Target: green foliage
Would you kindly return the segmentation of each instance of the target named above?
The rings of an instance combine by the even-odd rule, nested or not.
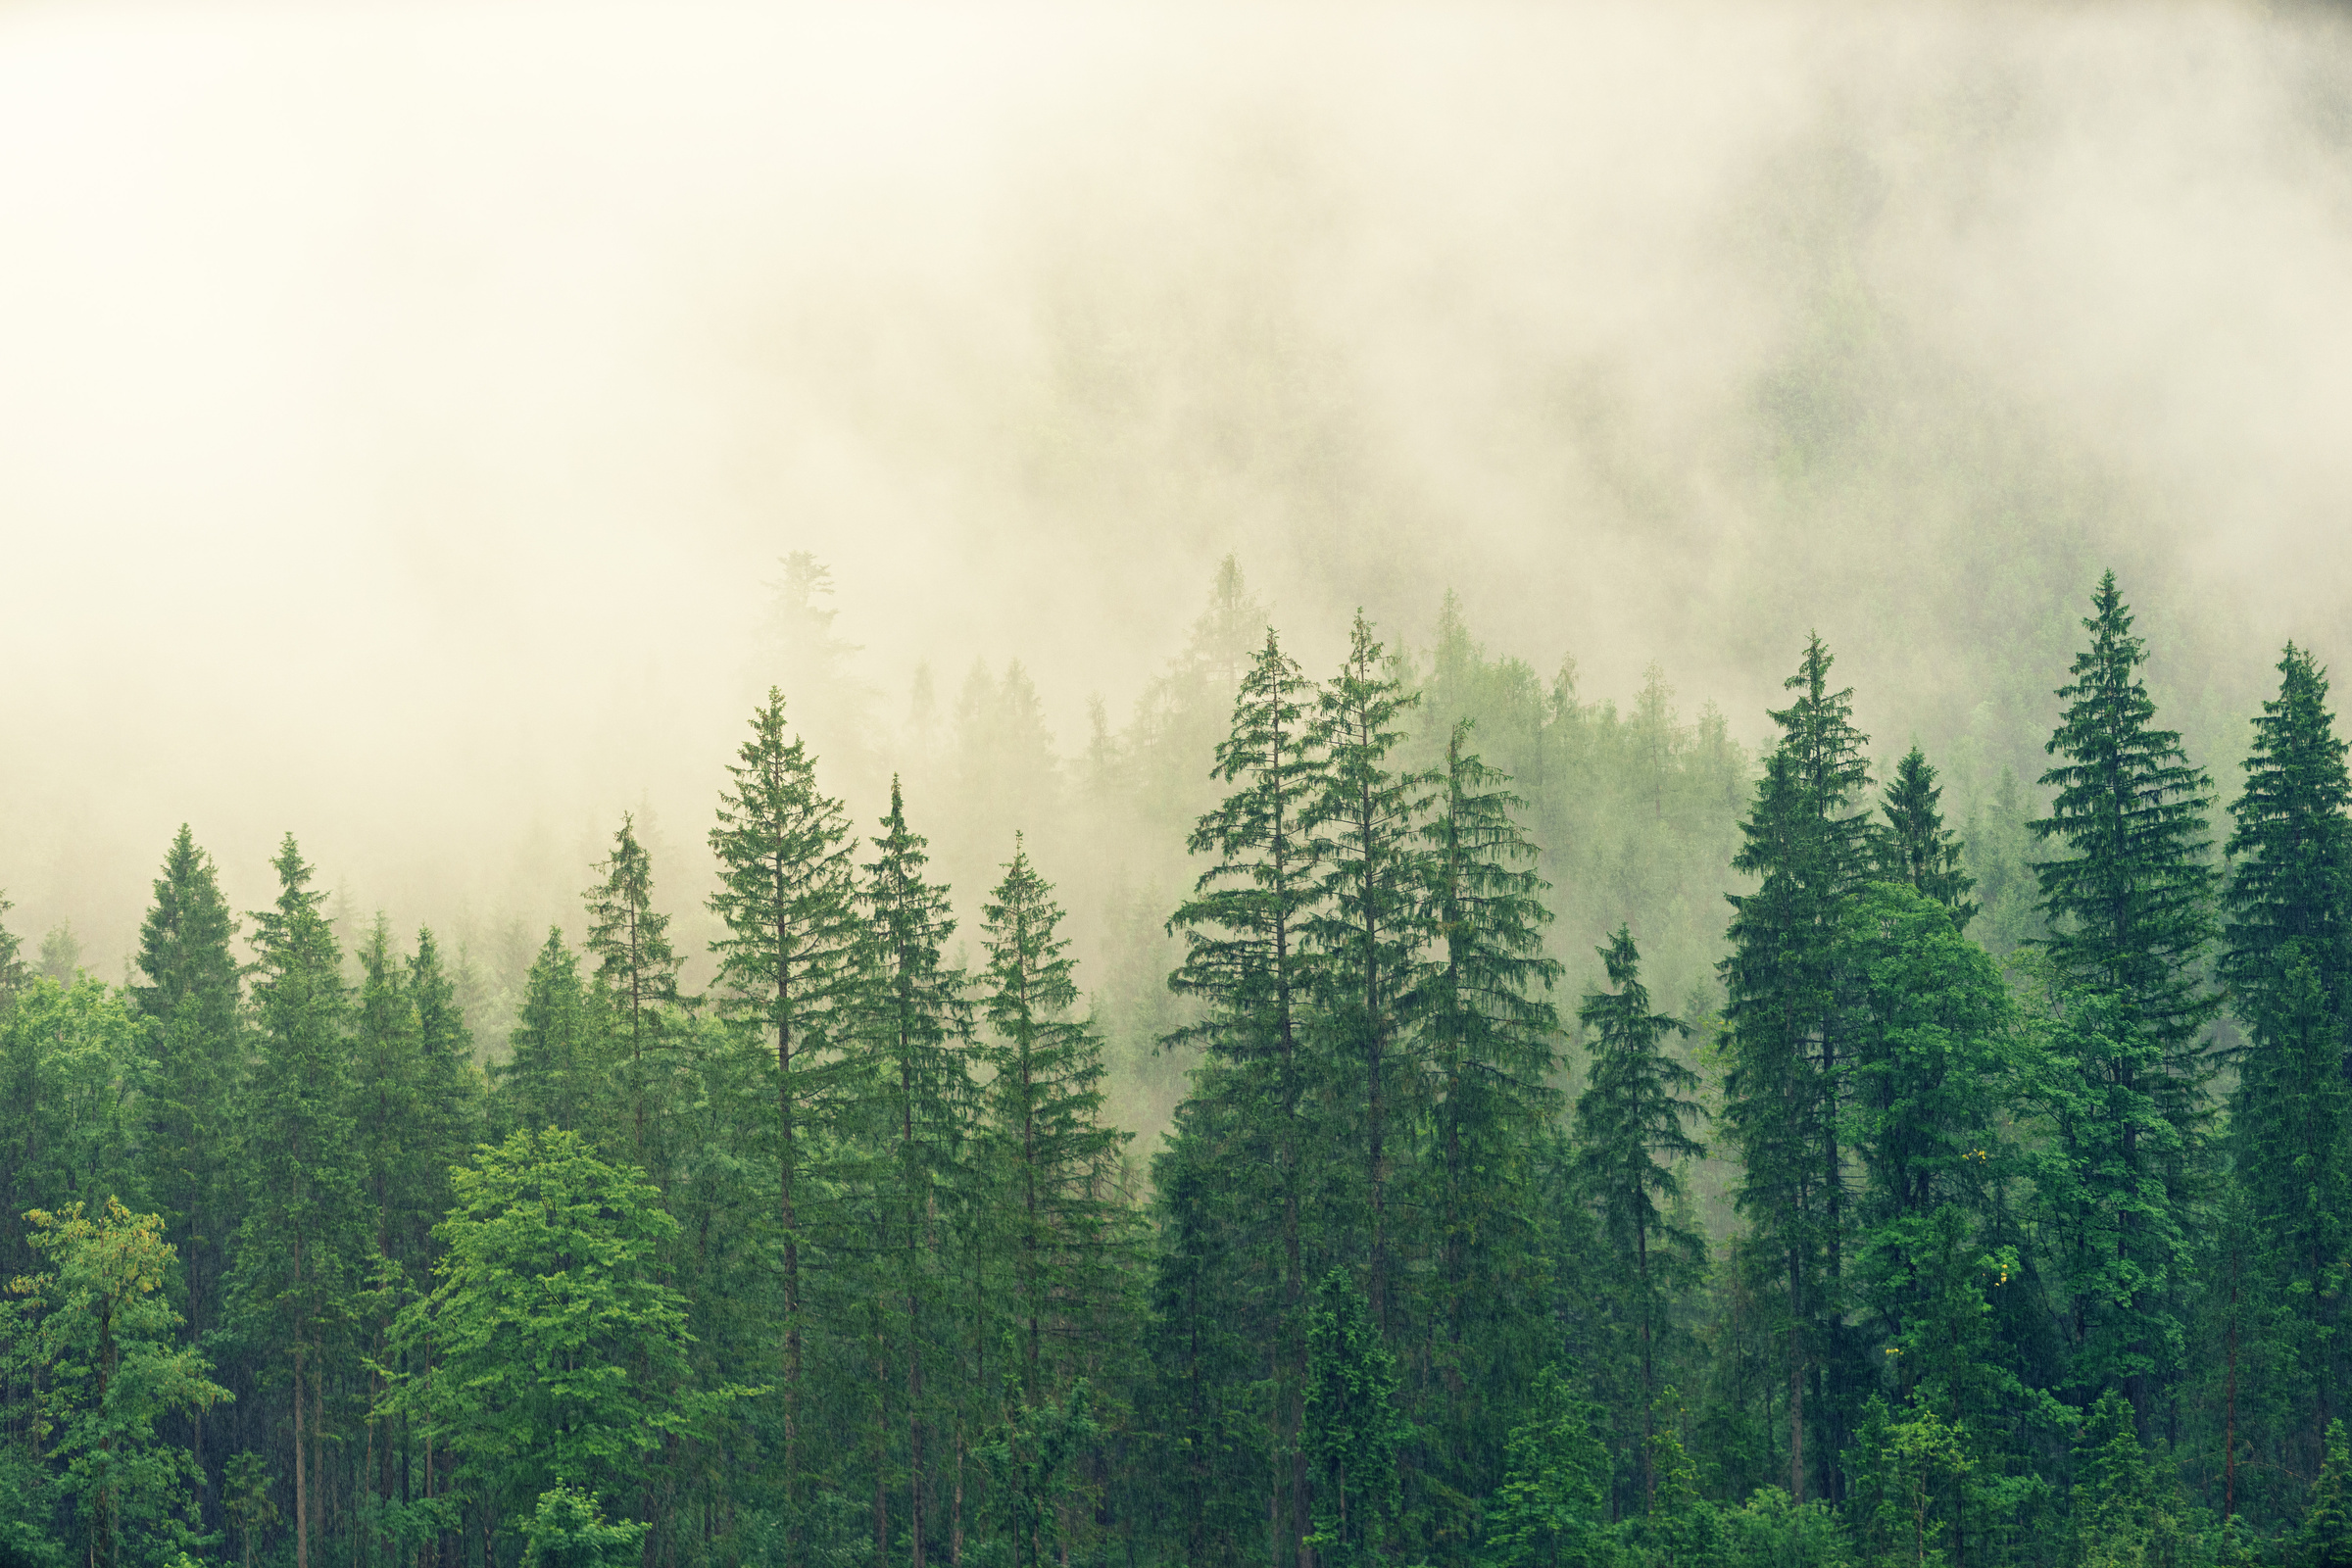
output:
[[[1023,1396],[1017,1374],[1004,1377],[1004,1413],[978,1450],[996,1505],[1001,1558],[1012,1568],[1041,1568],[1065,1558],[1078,1486],[1075,1461],[1098,1435],[1089,1381],[1079,1378],[1059,1400]]]
[[[560,929],[552,927],[529,971],[517,1025],[510,1038],[511,1054],[499,1069],[502,1120],[514,1128],[588,1131],[590,1122],[602,1123],[606,1109],[602,1011],[581,980],[578,961]]]
[[[1600,1568],[1612,1559],[1604,1515],[1610,1457],[1592,1432],[1597,1411],[1577,1396],[1557,1366],[1547,1366],[1538,1375],[1524,1419],[1510,1431],[1503,1481],[1488,1509],[1480,1560],[1488,1568]]]
[[[1879,857],[1883,873],[1890,880],[1902,882],[1950,909],[1954,924],[1964,931],[1978,908],[1968,898],[1977,881],[1964,867],[1965,855],[1958,835],[1946,829],[1938,805],[1942,791],[1934,768],[1916,745],[1900,760],[1894,776],[1886,785],[1881,809],[1886,821]]]
[[[31,1246],[44,1266],[41,1272],[11,1281],[10,1292],[25,1299],[10,1310],[8,1354],[18,1376],[30,1376],[39,1392],[30,1420],[47,1457],[63,1462],[59,1481],[82,1527],[92,1568],[160,1563],[210,1544],[202,1535],[193,1493],[200,1476],[188,1450],[163,1440],[158,1427],[171,1417],[210,1406],[229,1396],[209,1378],[211,1367],[194,1348],[175,1343],[179,1319],[163,1293],[174,1256],[159,1215],[135,1215],[112,1198],[96,1215],[78,1201],[57,1212],[31,1210]]]
[[[1306,1542],[1320,1561],[1342,1568],[1384,1561],[1398,1495],[1396,1458],[1411,1430],[1397,1406],[1398,1381],[1396,1356],[1384,1346],[1362,1291],[1344,1270],[1334,1269],[1318,1284],[1309,1312],[1304,1443],[1314,1479],[1313,1529]]]
[[[458,1458],[460,1480],[498,1520],[517,1521],[541,1494],[564,1483],[586,1488],[592,1496],[618,1492],[641,1476],[646,1459],[667,1437],[688,1435],[744,1391],[732,1385],[698,1388],[690,1372],[685,1302],[657,1273],[658,1251],[678,1228],[639,1174],[600,1159],[576,1133],[554,1128],[514,1134],[454,1174],[457,1204],[437,1232],[446,1251],[434,1266],[434,1290],[403,1311],[393,1328],[395,1346],[414,1354],[414,1369],[393,1374],[381,1411],[417,1420]]]
[[[519,1527],[525,1543],[521,1560],[523,1568],[622,1568],[641,1557],[649,1525],[643,1522],[607,1523],[593,1495],[574,1487],[561,1484],[540,1494],[531,1514]]]
[[[622,1089],[629,1102],[628,1145],[641,1166],[651,1160],[649,1140],[662,1121],[661,1089],[681,1004],[677,982],[682,960],[673,951],[667,936],[669,916],[652,908],[653,877],[650,854],[635,835],[633,818],[625,813],[609,858],[597,867],[605,877],[584,895],[590,921],[586,946],[597,964],[593,976],[612,1024]]]

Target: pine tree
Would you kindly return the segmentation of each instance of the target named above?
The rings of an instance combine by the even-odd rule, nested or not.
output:
[[[2145,1199],[2122,1209],[2120,1250],[2138,1254],[2128,1311],[2151,1332],[2165,1314],[2157,1299],[2177,1285],[2177,1253],[2156,1236],[2178,1236],[2177,1219],[2146,1207],[2186,1203],[2210,1071],[2200,1036],[2220,1002],[2203,984],[2201,966],[2212,932],[2212,871],[2207,863],[2210,780],[2180,751],[2178,733],[2151,727],[2156,710],[2137,672],[2145,650],[2111,572],[2101,578],[2085,627],[2090,640],[2057,694],[2067,707],[2045,750],[2063,760],[2040,779],[2056,791],[2049,815],[2030,823],[2036,839],[2063,852],[2034,864],[2050,933],[2044,945],[2060,989],[2111,999],[2113,1018],[2098,1027],[2067,1033],[2060,1044],[2108,1041],[2078,1066],[2092,1094],[2144,1099],[2166,1125],[2159,1150],[2143,1147],[2140,1118],[2127,1118],[2111,1155]],[[2129,1348],[2125,1389],[2143,1427],[2169,1351],[2144,1338]]]
[[[552,927],[529,972],[508,1061],[498,1066],[505,1119],[516,1131],[553,1127],[569,1131],[601,1131],[605,1122],[603,1011],[581,980],[577,958],[559,928]]]
[[[941,1199],[955,1197],[970,1129],[974,1091],[967,1063],[968,1022],[961,995],[965,976],[943,965],[940,952],[955,930],[948,890],[925,880],[927,841],[907,828],[900,783],[894,776],[890,808],[859,890],[869,932],[861,1028],[880,1123],[873,1136],[886,1152],[879,1181],[878,1242],[889,1257],[905,1350],[910,1565],[921,1568],[927,1556],[926,1529],[931,1501],[927,1444],[930,1398],[925,1387],[925,1349],[942,1329],[931,1314],[939,1265]]]
[[[1882,808],[1886,821],[1880,851],[1881,872],[1887,880],[1903,882],[1950,909],[1955,926],[1964,931],[1978,907],[1968,897],[1976,882],[1963,867],[1963,850],[1958,835],[1946,829],[1938,806],[1941,790],[1935,770],[1916,744],[1898,763],[1895,775],[1886,788]]]
[[[609,858],[597,866],[605,878],[584,895],[590,919],[586,947],[596,961],[594,976],[613,1019],[630,1109],[631,1139],[636,1164],[653,1172],[661,1165],[650,1153],[648,1101],[676,1023],[675,1010],[681,1004],[676,981],[682,960],[672,952],[667,936],[668,916],[653,910],[651,857],[636,836],[632,817],[625,812]]]
[[[220,1283],[227,1267],[226,1245],[237,1220],[235,1093],[243,1070],[239,965],[231,948],[238,925],[219,888],[215,866],[183,823],[168,851],[140,935],[134,961],[147,982],[130,990],[150,1025],[151,1067],[142,1099],[149,1191],[163,1211],[167,1238],[177,1250],[185,1291],[188,1334],[197,1340],[218,1326]],[[197,1462],[204,1464],[204,1422],[201,1410],[191,1413]]]
[[[1676,1163],[1704,1156],[1704,1147],[1685,1130],[1704,1113],[1690,1094],[1698,1086],[1697,1074],[1664,1054],[1665,1039],[1690,1033],[1681,1019],[1650,1011],[1649,995],[1639,979],[1640,955],[1629,930],[1622,924],[1608,946],[1598,950],[1612,990],[1589,993],[1577,1016],[1592,1036],[1587,1090],[1575,1106],[1579,1162],[1620,1264],[1630,1259],[1641,1376],[1642,1444],[1644,1511],[1655,1511],[1656,1484],[1652,1462],[1655,1337],[1660,1318],[1660,1276],[1686,1282],[1704,1261],[1704,1240],[1658,1206],[1682,1196]],[[1653,1266],[1653,1240],[1660,1255]]]
[[[1433,793],[1428,776],[1392,767],[1390,758],[1404,737],[1401,718],[1418,701],[1383,663],[1383,651],[1359,610],[1343,668],[1316,696],[1314,742],[1326,758],[1320,791],[1305,819],[1317,859],[1325,902],[1308,925],[1331,1000],[1323,1024],[1334,1036],[1334,1054],[1357,1080],[1343,1090],[1360,1123],[1361,1206],[1367,1231],[1364,1262],[1373,1321],[1386,1333],[1392,1327],[1389,1196],[1392,1121],[1408,1127],[1418,1112],[1408,1095],[1417,1085],[1419,1064],[1404,1054],[1412,1040],[1400,1027],[1400,1006],[1430,936],[1423,910],[1428,861],[1420,837]]]
[[[1024,1358],[1024,1394],[1033,1400],[1043,1387],[1042,1345],[1047,1328],[1065,1338],[1084,1331],[1108,1297],[1105,1273],[1116,1238],[1115,1165],[1127,1136],[1102,1122],[1102,1044],[1091,1020],[1074,1016],[1078,994],[1053,889],[1033,869],[1016,837],[1015,854],[983,912],[988,962],[980,978],[982,1009],[993,1037],[985,1054],[994,1070],[987,1091],[988,1125],[1008,1220],[1002,1229],[1011,1249]]]
[[[22,937],[0,925],[0,1008],[4,1006],[21,992],[29,977],[29,972],[22,956]],[[0,891],[0,918],[16,906]]]
[[[1800,695],[1788,709],[1771,713],[1783,736],[1767,763],[1733,867],[1761,878],[1754,894],[1728,897],[1735,910],[1729,933],[1733,951],[1720,967],[1729,997],[1725,1120],[1743,1161],[1738,1203],[1750,1220],[1754,1252],[1776,1257],[1787,1292],[1788,1467],[1790,1495],[1805,1498],[1806,1384],[1818,1357],[1838,1394],[1846,1359],[1839,1296],[1845,1212],[1845,1156],[1838,1129],[1842,1103],[1841,1039],[1849,1024],[1841,934],[1843,921],[1869,871],[1870,818],[1855,806],[1867,783],[1863,736],[1851,725],[1851,692],[1829,690],[1830,654],[1816,635],[1787,686]],[[1827,1462],[1840,1449],[1837,1400],[1815,1414],[1825,1426]]]
[[[1430,1307],[1433,1369],[1443,1407],[1435,1422],[1415,1412],[1425,1432],[1422,1466],[1440,1477],[1440,1493],[1474,1497],[1489,1485],[1509,1436],[1501,1408],[1485,1390],[1524,1386],[1554,1354],[1548,1324],[1552,1302],[1535,1148],[1561,1100],[1551,1085],[1560,1023],[1549,996],[1561,969],[1544,951],[1546,883],[1533,869],[1539,853],[1513,820],[1521,804],[1506,779],[1465,750],[1471,728],[1465,719],[1450,734],[1436,808],[1421,832],[1428,878],[1425,916],[1437,934],[1403,1008],[1419,1036],[1429,1150],[1414,1201],[1434,1229],[1435,1298]]]
[[[1212,1073],[1207,1084],[1234,1098],[1241,1114],[1225,1158],[1249,1161],[1274,1202],[1272,1278],[1277,1282],[1269,1334],[1276,1376],[1272,1438],[1279,1472],[1289,1472],[1270,1506],[1279,1544],[1276,1568],[1295,1561],[1309,1531],[1306,1465],[1299,1440],[1305,1368],[1302,1206],[1304,1137],[1301,1116],[1308,1065],[1306,1032],[1315,973],[1304,950],[1304,930],[1319,906],[1312,842],[1302,820],[1320,791],[1323,765],[1303,710],[1311,689],[1271,629],[1236,695],[1232,732],[1217,748],[1214,776],[1238,789],[1200,820],[1187,844],[1192,854],[1216,857],[1168,924],[1186,940],[1186,957],[1169,979],[1170,988],[1204,1004],[1203,1017],[1169,1037],[1168,1046],[1200,1046],[1229,1070]],[[1228,1165],[1226,1179],[1250,1180]]]
[[[2352,1568],[2352,1445],[2348,1445],[2342,1421],[2330,1421],[2325,1433],[2324,1459],[2300,1532],[2295,1541],[2295,1568]]]
[[[318,1524],[313,1487],[322,1489],[320,1417],[329,1339],[336,1333],[364,1250],[359,1184],[354,1166],[345,1029],[349,1001],[341,976],[339,947],[311,883],[314,873],[288,833],[274,861],[281,892],[271,908],[250,914],[257,956],[253,984],[256,1057],[240,1100],[245,1112],[241,1155],[248,1187],[231,1290],[249,1333],[285,1348],[290,1371],[296,1568],[309,1568],[312,1537]]]
[[[2346,1116],[2352,1105],[2344,1078],[2352,997],[2352,783],[2327,703],[2328,679],[2309,655],[2289,643],[2279,663],[2281,690],[2256,719],[2243,795],[2230,807],[2236,823],[2229,841],[2228,921],[2220,966],[2248,1036],[2230,1107],[2230,1128],[2237,1182],[2245,1192],[2261,1271],[2290,1314],[2296,1330],[2286,1352],[2311,1377],[2314,1437],[2331,1420],[2341,1356],[2334,1340],[2344,1283],[2341,1259],[2347,1240]]]
[[[797,1531],[803,1457],[800,1446],[806,1332],[802,1269],[811,1187],[819,1175],[817,1139],[840,1067],[839,1008],[855,976],[859,940],[848,828],[840,802],[819,793],[805,741],[786,738],[783,697],[771,687],[723,791],[710,844],[721,867],[721,889],[709,903],[728,932],[714,943],[722,1013],[744,1039],[771,1056],[776,1108],[777,1218],[783,1288],[784,1476],[786,1508]]]

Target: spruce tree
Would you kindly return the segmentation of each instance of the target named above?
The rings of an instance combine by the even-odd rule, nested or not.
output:
[[[29,971],[22,956],[22,937],[0,924],[0,1007],[5,1007],[22,990],[29,977]],[[15,906],[0,890],[0,920]]]
[[[219,888],[215,866],[183,822],[168,851],[133,958],[145,981],[130,990],[150,1027],[151,1064],[142,1101],[148,1182],[181,1264],[189,1335],[196,1340],[219,1326],[219,1292],[239,1208],[235,1162],[236,1090],[243,1071],[243,1038],[239,1004],[241,970],[232,949],[238,925]],[[190,1414],[199,1465],[204,1462],[204,1413]]]
[[[1556,1351],[1546,1325],[1552,1308],[1537,1148],[1561,1100],[1552,1086],[1560,1022],[1549,996],[1561,970],[1543,948],[1547,885],[1534,869],[1540,854],[1513,819],[1521,804],[1506,779],[1466,750],[1471,731],[1466,719],[1450,730],[1437,804],[1421,833],[1427,877],[1425,916],[1436,934],[1406,1003],[1428,1085],[1424,1093],[1427,1152],[1413,1203],[1431,1232],[1435,1294],[1428,1310],[1436,1419],[1415,1414],[1425,1430],[1423,1468],[1437,1476],[1440,1494],[1476,1495],[1486,1488],[1508,1441],[1507,1412],[1484,1391],[1527,1384]]]
[[[1799,694],[1788,709],[1772,712],[1782,736],[1765,768],[1733,866],[1761,880],[1753,894],[1732,896],[1731,954],[1720,965],[1728,996],[1725,1123],[1743,1160],[1738,1202],[1749,1219],[1754,1255],[1773,1257],[1786,1294],[1789,1493],[1800,1503],[1806,1494],[1807,1383],[1825,1368],[1835,1396],[1847,1369],[1840,1299],[1846,1177],[1838,1125],[1842,1104],[1841,1039],[1850,1026],[1842,923],[1870,869],[1871,823],[1858,802],[1867,782],[1863,736],[1851,725],[1851,691],[1828,688],[1833,658],[1816,635],[1787,686]],[[1838,1400],[1814,1413],[1825,1428],[1827,1464],[1840,1448]]]
[[[2049,932],[2044,944],[2058,988],[2074,998],[2106,998],[2092,1026],[2062,1033],[2059,1047],[2085,1047],[2075,1067],[2091,1097],[2143,1099],[2166,1128],[2150,1148],[2137,1115],[2123,1120],[2111,1155],[2142,1200],[2121,1209],[2119,1250],[2134,1257],[2127,1310],[2144,1331],[2117,1368],[2144,1431],[2156,1379],[2168,1367],[2172,1353],[2156,1336],[2178,1276],[2178,1214],[2150,1211],[2150,1201],[2169,1210],[2188,1201],[2210,1073],[2201,1034],[2221,1002],[2204,984],[2202,967],[2212,933],[2213,871],[2207,862],[2210,781],[2182,753],[2178,732],[2154,728],[2155,707],[2138,672],[2146,655],[2111,571],[2102,577],[2083,626],[2090,637],[2058,694],[2066,709],[2045,750],[2060,760],[2040,780],[2055,791],[2050,815],[2029,824],[2038,841],[2060,852],[2034,863]]]
[[[1269,1505],[1277,1540],[1276,1568],[1296,1562],[1309,1529],[1306,1461],[1299,1440],[1305,1369],[1302,1103],[1310,1064],[1306,1038],[1315,971],[1305,950],[1305,927],[1320,906],[1313,846],[1303,819],[1321,791],[1322,760],[1304,711],[1312,691],[1270,628],[1236,696],[1232,731],[1217,747],[1214,776],[1237,789],[1200,820],[1188,842],[1190,853],[1216,858],[1168,923],[1186,943],[1185,960],[1169,979],[1170,989],[1202,1004],[1202,1017],[1168,1037],[1167,1045],[1204,1047],[1217,1070],[1207,1084],[1233,1098],[1237,1108],[1223,1171],[1226,1178],[1270,1195],[1276,1214],[1252,1240],[1270,1240],[1272,1254],[1259,1277],[1271,1276],[1276,1288],[1267,1328],[1275,1373],[1272,1433],[1277,1494]]]
[[[905,1358],[910,1564],[923,1568],[931,1498],[927,1438],[933,1397],[925,1389],[926,1349],[944,1332],[933,1311],[940,1271],[942,1199],[971,1198],[957,1192],[974,1111],[963,975],[942,963],[942,949],[955,930],[948,890],[925,879],[927,841],[907,828],[900,783],[894,775],[890,806],[859,890],[868,931],[860,1034],[872,1079],[871,1101],[880,1124],[871,1133],[882,1150],[877,1238],[899,1304]]]
[[[273,863],[281,890],[272,907],[250,914],[256,952],[253,985],[255,1059],[240,1099],[244,1113],[241,1158],[247,1181],[246,1206],[230,1289],[250,1333],[287,1356],[293,1451],[296,1568],[309,1568],[312,1539],[319,1524],[315,1489],[323,1489],[320,1422],[328,1352],[365,1251],[361,1198],[354,1158],[346,1027],[349,1004],[337,940],[320,907],[324,895],[309,887],[315,873],[288,833]]]
[[[605,996],[613,1026],[629,1106],[632,1154],[639,1167],[658,1172],[661,1164],[650,1152],[648,1107],[671,1036],[677,1028],[679,959],[667,939],[668,916],[652,909],[652,858],[634,832],[633,818],[625,812],[608,858],[597,866],[604,879],[584,895],[590,921],[585,948],[595,961],[594,980]]]
[[[990,1027],[987,1126],[1006,1219],[1000,1229],[1011,1251],[1024,1361],[1024,1394],[1034,1401],[1044,1385],[1043,1335],[1050,1329],[1065,1340],[1086,1332],[1109,1298],[1117,1233],[1116,1163],[1127,1136],[1102,1121],[1102,1041],[1091,1019],[1076,1016],[1077,988],[1052,887],[1037,875],[1016,838],[1015,854],[983,911],[987,963],[980,977],[981,1007]]]
[[[2294,1329],[2286,1352],[2310,1378],[2312,1437],[2332,1418],[2342,1354],[2334,1342],[2344,1284],[2342,1263],[2352,1193],[2346,1180],[2347,1015],[2352,1005],[2352,783],[2327,703],[2328,678],[2308,654],[2289,643],[2279,662],[2280,691],[2256,719],[2244,792],[2233,805],[2221,972],[2230,985],[2232,1006],[2247,1031],[2230,1116],[2230,1143],[2264,1280],[2285,1305]]]
[[[777,1168],[776,1214],[782,1280],[785,1500],[793,1531],[799,1529],[804,1351],[807,1332],[802,1267],[812,1186],[820,1179],[821,1118],[830,1113],[832,1081],[839,1076],[845,1018],[836,1016],[855,977],[861,932],[856,907],[848,825],[840,802],[819,792],[804,739],[787,737],[783,695],[771,687],[729,772],[710,841],[720,867],[720,888],[709,904],[727,931],[714,944],[721,1013],[744,1040],[769,1056],[776,1112],[770,1131]]]
[[[1916,745],[1899,760],[1894,777],[1887,783],[1881,808],[1886,821],[1880,845],[1880,873],[1888,880],[1905,883],[1950,909],[1955,926],[1964,931],[1978,907],[1969,898],[1976,881],[1963,867],[1963,849],[1958,835],[1946,828],[1938,805],[1942,791],[1934,768]]]
[[[1396,1359],[1369,1314],[1367,1299],[1346,1270],[1334,1269],[1318,1284],[1308,1327],[1309,1360],[1305,1399],[1306,1445],[1314,1469],[1314,1530],[1306,1542],[1319,1562],[1342,1568],[1381,1563],[1398,1501],[1397,1457],[1410,1429],[1397,1405],[1399,1383]]]
[[[603,1010],[581,980],[577,958],[559,928],[552,927],[529,971],[508,1060],[498,1067],[504,1120],[512,1130],[603,1131],[608,1121],[604,1077]]]
[[[1417,700],[1383,663],[1383,651],[1359,610],[1343,668],[1315,697],[1315,741],[1325,759],[1320,791],[1304,821],[1313,839],[1325,902],[1307,928],[1322,960],[1330,1004],[1323,1024],[1333,1035],[1333,1054],[1352,1079],[1342,1091],[1357,1120],[1362,1177],[1355,1207],[1363,1213],[1365,1273],[1373,1321],[1386,1333],[1392,1325],[1389,1193],[1392,1179],[1392,1122],[1408,1128],[1417,1115],[1418,1064],[1405,1054],[1413,1039],[1401,1027],[1400,1006],[1430,936],[1424,912],[1427,859],[1420,834],[1433,794],[1428,776],[1392,766],[1391,757],[1404,737],[1401,721]]]
[[[1630,1262],[1635,1324],[1639,1349],[1644,1512],[1655,1511],[1656,1483],[1652,1459],[1655,1338],[1661,1315],[1661,1283],[1687,1283],[1704,1261],[1704,1239],[1674,1221],[1669,1205],[1682,1195],[1678,1163],[1704,1156],[1704,1147],[1686,1130],[1704,1114],[1690,1093],[1697,1088],[1697,1074],[1664,1054],[1665,1039],[1690,1033],[1683,1020],[1650,1010],[1649,995],[1639,979],[1640,955],[1628,928],[1622,925],[1607,947],[1598,949],[1612,990],[1588,994],[1577,1017],[1592,1037],[1587,1089],[1576,1104],[1576,1126],[1580,1166],[1620,1265]]]

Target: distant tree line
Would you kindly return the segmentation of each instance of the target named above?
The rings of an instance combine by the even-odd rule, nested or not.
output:
[[[237,915],[187,827],[169,846],[126,986],[92,978],[66,930],[31,963],[0,942],[0,1557],[97,1568],[594,1568],[594,1564],[1399,1566],[2352,1563],[2344,1303],[2352,1266],[2352,788],[2321,667],[2289,644],[2231,800],[2159,723],[2132,616],[2111,575],[2095,588],[2032,816],[2011,780],[1964,834],[1919,747],[1877,779],[1828,647],[1810,639],[1752,762],[1714,715],[1682,729],[1656,671],[1630,716],[1476,649],[1451,603],[1427,664],[1389,651],[1359,614],[1336,671],[1300,669],[1227,566],[1190,651],[1116,739],[1099,721],[1081,798],[1189,819],[1187,887],[1144,921],[1098,911],[1112,963],[1157,967],[1081,991],[1069,919],[1030,839],[1008,830],[968,935],[899,782],[880,820],[855,825],[771,690],[723,774],[712,827],[711,983],[690,995],[638,824],[622,817],[570,935],[547,932],[498,1051],[476,1049],[452,959],[431,931],[338,930],[291,835],[270,907]],[[1107,1101],[1112,1068],[1174,1083],[1169,1132],[1139,1152]],[[1014,760],[1050,788],[1017,672],[967,682],[967,706],[1031,735]],[[1662,1003],[1645,982],[1644,941],[1690,964],[1710,919],[1712,976]],[[1562,958],[1589,951],[1593,983],[1571,1002]],[[1627,912],[1565,937],[1561,910]],[[1039,843],[1090,842],[1049,812]]]

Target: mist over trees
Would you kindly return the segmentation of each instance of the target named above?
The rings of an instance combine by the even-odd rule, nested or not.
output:
[[[1806,639],[1754,753],[1711,705],[1687,720],[1658,666],[1623,707],[1483,647],[1450,595],[1424,648],[1357,616],[1312,668],[1227,560],[1187,641],[1124,723],[1058,746],[1021,665],[974,665],[948,700],[926,670],[895,723],[835,632],[822,565],[796,555],[776,586],[776,685],[712,770],[702,851],[619,812],[569,921],[485,956],[336,906],[294,834],[280,842],[267,907],[234,912],[192,827],[166,844],[125,984],[79,968],[75,932],[0,936],[0,1551],[23,1563],[474,1568],[565,1564],[1745,1565],[2330,1563],[2348,1548],[2343,1350],[2352,788],[2324,667],[2290,642],[2240,761],[2192,753],[2145,679],[2153,638],[2112,572],[2081,594],[2038,769],[1953,791],[1928,749],[1874,750],[1833,647]]]

